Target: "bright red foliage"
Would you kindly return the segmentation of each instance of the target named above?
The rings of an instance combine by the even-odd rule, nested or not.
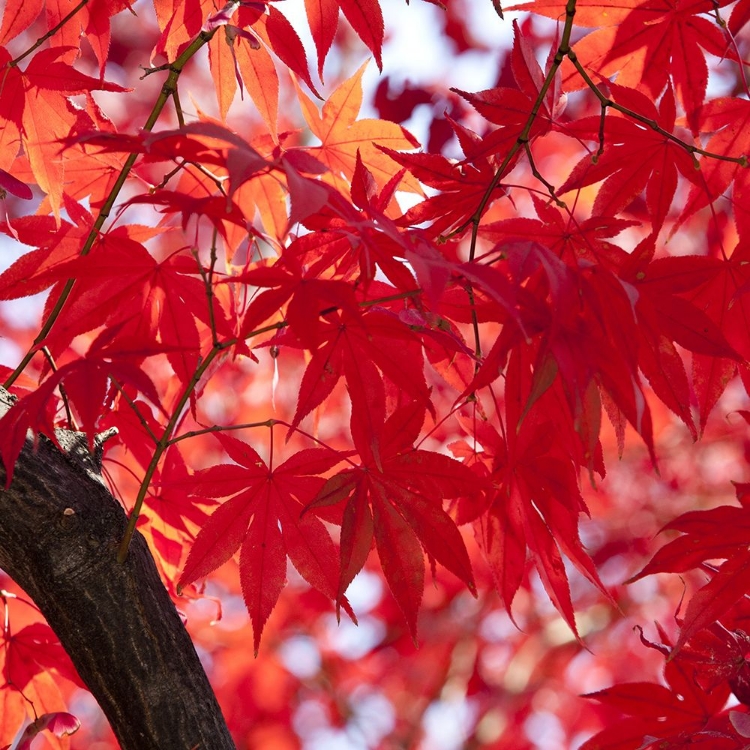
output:
[[[29,431],[52,437],[57,426],[95,434],[116,427],[103,457],[106,479],[144,536],[207,661],[237,747],[292,748],[343,737],[354,747],[636,750],[647,748],[747,748],[750,735],[750,472],[750,176],[750,92],[742,63],[750,52],[750,2],[534,0],[503,8],[497,0],[431,0],[402,8],[412,46],[425,35],[449,62],[429,80],[394,82],[392,5],[374,0],[231,0],[221,9],[208,0],[6,0],[0,27],[0,187],[4,262],[0,276],[3,381],[18,400],[0,422],[0,454],[9,479]],[[8,747],[29,719],[17,747],[110,746],[98,715],[70,716],[80,680],[35,607],[3,576],[5,620],[0,642],[0,747]],[[373,97],[380,119],[363,115],[373,98],[367,54],[386,75]],[[470,52],[485,57],[463,80]],[[493,48],[504,31],[513,43]]]

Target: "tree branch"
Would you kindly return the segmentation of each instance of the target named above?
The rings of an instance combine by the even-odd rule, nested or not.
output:
[[[135,533],[126,562],[116,562],[116,551],[126,525],[125,513],[102,483],[77,457],[63,455],[50,441],[40,437],[36,450],[29,439],[17,462],[10,489],[0,490],[0,566],[28,593],[44,615],[105,714],[123,750],[233,750],[234,745],[196,651],[165,588],[143,536]],[[12,403],[6,390],[0,388],[0,415]],[[0,468],[0,482],[5,482],[5,472]]]

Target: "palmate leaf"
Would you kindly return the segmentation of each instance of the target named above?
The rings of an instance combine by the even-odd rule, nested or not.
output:
[[[14,233],[23,244],[37,248],[23,255],[0,275],[0,299],[14,299],[35,294],[51,286],[59,277],[54,270],[59,266],[64,266],[78,257],[81,245],[90,231],[91,225],[90,215],[87,220],[75,225],[63,219],[58,226],[52,216],[27,216],[14,220],[12,228],[6,224],[0,225],[0,230],[10,235]]]
[[[699,362],[708,361],[721,372],[721,363],[729,361],[734,371],[739,356],[726,339],[720,328],[706,313],[706,306],[693,304],[687,298],[698,287],[721,274],[724,265],[719,259],[689,255],[652,260],[655,249],[653,238],[644,240],[630,256],[620,255],[617,265],[620,278],[636,291],[635,314],[637,322],[638,364],[657,396],[684,421],[696,439],[698,435],[691,409],[691,388],[683,361],[675,345],[693,352],[693,368]],[[693,377],[693,386],[699,397],[701,428],[705,425],[704,391],[697,378]],[[725,388],[724,382],[711,384],[712,389]]]
[[[47,270],[44,277],[62,283],[73,275],[78,280],[63,314],[46,341],[53,351],[62,351],[75,336],[106,324],[111,328],[117,327],[121,336],[140,337],[144,344],[161,345],[167,353],[171,365],[180,379],[187,383],[195,370],[200,354],[201,341],[196,319],[210,324],[204,284],[198,275],[199,268],[194,258],[176,254],[158,263],[143,245],[130,236],[142,234],[139,227],[121,226],[102,236],[90,255]],[[223,335],[229,336],[228,324],[219,305],[214,304],[214,321]]]
[[[625,275],[639,291],[638,312],[642,331],[649,336],[653,330],[694,353],[692,378],[700,415],[700,431],[704,429],[710,412],[736,372],[738,364],[750,359],[750,344],[746,332],[750,323],[750,299],[743,289],[748,280],[747,245],[740,243],[729,258],[723,260],[699,256],[686,256],[657,259],[647,264],[635,262]]]
[[[485,451],[479,455],[491,473],[490,480],[493,489],[487,492],[487,511],[473,521],[499,594],[509,613],[526,571],[527,549],[549,598],[578,638],[568,578],[563,561],[563,553],[578,570],[606,596],[610,597],[600,580],[593,563],[583,547],[578,534],[578,517],[587,511],[578,487],[575,466],[549,438],[555,429],[550,422],[540,421],[537,415],[544,407],[539,407],[524,418],[518,433],[508,444],[491,426],[486,425],[475,435]]]
[[[268,290],[259,294],[248,307],[242,323],[241,335],[245,336],[277,313],[289,299],[286,311],[286,321],[290,330],[303,346],[314,350],[324,341],[327,335],[325,320],[320,314],[311,314],[312,309],[319,312],[338,307],[351,316],[359,316],[359,310],[353,288],[341,280],[308,278],[303,275],[303,269],[290,247],[281,260],[272,266],[256,266],[228,280],[232,283],[240,282]]]
[[[585,696],[626,714],[627,718],[614,722],[585,742],[580,750],[637,750],[694,747],[709,750],[735,750],[746,745],[742,735],[720,710],[725,706],[730,689],[724,677],[716,679],[716,656],[736,656],[734,675],[746,665],[741,655],[742,641],[718,625],[690,651],[672,648],[663,628],[657,622],[657,629],[664,643],[651,643],[640,633],[642,645],[661,653],[667,660],[664,667],[664,684],[645,682],[622,683]]]
[[[321,142],[320,146],[309,149],[310,153],[326,166],[329,171],[323,178],[345,196],[348,192],[348,183],[353,178],[358,156],[381,188],[392,178],[392,161],[379,148],[384,147],[395,150],[409,150],[418,146],[416,139],[401,126],[385,120],[357,119],[362,103],[362,87],[361,80],[366,67],[366,62],[354,75],[340,85],[327,100],[321,113],[306,94],[298,88],[297,92],[304,117],[311,131]],[[416,180],[407,178],[400,188],[421,195],[422,191]]]
[[[744,549],[724,562],[708,583],[693,594],[686,608],[678,640],[675,644],[675,651],[679,650],[696,633],[710,626],[725,615],[750,589],[750,554]]]
[[[656,552],[651,560],[631,581],[635,581],[645,576],[660,572],[683,572],[700,566],[703,561],[725,559],[737,556],[750,544],[750,514],[747,509],[730,506],[720,506],[707,511],[695,511],[684,514],[665,526],[663,531],[670,530],[679,531],[685,534],[667,543]]]
[[[400,222],[411,225],[432,221],[431,231],[435,234],[443,234],[456,225],[465,225],[482,204],[485,211],[493,199],[503,194],[496,178],[497,161],[501,161],[510,150],[518,145],[517,140],[529,122],[528,142],[549,133],[556,115],[560,98],[559,76],[555,76],[539,107],[535,109],[535,102],[544,84],[544,75],[527,40],[514,22],[514,43],[511,55],[511,66],[516,87],[498,87],[474,93],[451,89],[474,107],[480,115],[498,127],[483,138],[447,117],[466,158],[459,163],[437,154],[398,154],[388,148],[381,149],[423,183],[442,192],[410,208]],[[523,150],[519,149],[505,170],[510,170]],[[489,184],[494,185],[495,195],[488,195]]]
[[[209,515],[206,509],[217,504],[215,499],[202,497],[199,502],[189,494],[195,485],[193,473],[189,471],[184,458],[178,446],[171,446],[161,469],[156,475],[153,485],[153,490],[146,499],[144,506],[145,513],[164,538],[178,538],[182,541],[194,538],[193,530],[195,526],[202,527],[207,521]]]
[[[87,198],[92,211],[97,210],[109,196],[125,159],[124,154],[104,153],[80,143],[68,145],[65,149],[65,190],[63,196],[64,205],[69,211],[69,198],[83,203]],[[117,132],[113,124],[98,106],[91,95],[87,93],[85,109],[77,111],[76,128],[77,132]],[[20,156],[16,163],[28,170],[26,160]],[[46,200],[42,205],[47,209]]]
[[[467,221],[477,209],[495,175],[495,170],[486,158],[475,158],[471,164],[457,164],[440,154],[416,153],[400,153],[381,146],[382,151],[422,183],[441,192],[436,195],[431,195],[406,211],[399,224],[411,226],[430,221],[430,235],[444,234]],[[498,186],[493,193],[493,199],[501,197],[504,193]]]
[[[342,455],[327,449],[310,449],[302,451],[275,468],[268,466],[249,444],[219,433],[218,438],[227,454],[238,464],[224,464],[196,472],[193,495],[207,497],[232,497],[216,509],[200,531],[190,551],[178,584],[178,590],[199,578],[205,577],[240,550],[240,578],[243,594],[253,625],[255,650],[257,654],[264,626],[286,583],[286,562],[287,556],[301,576],[311,585],[353,615],[345,598],[337,595],[338,567],[335,547],[322,522],[312,513],[301,514],[303,508],[316,494],[325,481],[315,475],[328,471],[343,459]]]
[[[629,718],[614,723],[585,742],[579,750],[633,750],[667,748],[697,747],[706,750],[734,750],[739,747],[735,738],[710,731],[702,732],[710,718],[722,708],[728,692],[726,688],[717,690],[710,694],[694,689],[679,692],[655,683],[642,682],[638,683],[624,683],[585,696],[627,713]]]
[[[6,651],[3,673],[4,678],[22,690],[38,673],[51,669],[80,686],[84,684],[52,629],[44,623],[37,622],[26,626],[13,635],[8,634],[3,645]]]
[[[575,265],[581,260],[599,263],[612,270],[619,269],[626,255],[622,249],[609,240],[631,227],[636,226],[639,222],[606,215],[593,215],[587,219],[580,219],[574,215],[566,214],[554,206],[544,202],[537,196],[531,195],[538,218],[518,217],[483,224],[479,230],[480,236],[497,243],[499,247],[512,241],[538,242],[570,265]]]
[[[699,567],[706,561],[725,559],[711,579],[692,596],[688,603],[681,625],[680,637],[675,645],[676,652],[697,633],[721,618],[750,590],[750,554],[747,549],[750,542],[750,511],[743,488],[740,484],[736,491],[742,507],[722,506],[705,511],[691,511],[680,516],[665,526],[663,530],[676,530],[683,534],[660,548],[652,559],[631,581],[659,572],[682,572]]]
[[[345,501],[341,534],[341,569],[337,595],[340,602],[348,586],[364,565],[374,540],[385,578],[404,616],[413,639],[417,639],[417,617],[424,587],[424,553],[451,571],[475,594],[475,585],[469,557],[459,531],[454,522],[442,508],[442,500],[478,492],[482,486],[480,478],[468,467],[442,454],[411,448],[424,419],[424,408],[416,402],[393,413],[381,428],[382,446],[378,461],[362,432],[352,424],[353,438],[362,462],[358,467],[343,470],[328,480],[307,508],[327,507]]]
[[[503,245],[508,269],[514,271],[512,280],[492,266],[478,266],[469,277],[477,276],[482,288],[496,300],[506,299],[505,306],[520,323],[519,328],[524,339],[531,341],[530,334],[541,334],[534,349],[533,377],[521,400],[522,408],[527,408],[547,389],[559,379],[573,420],[578,421],[589,411],[586,422],[600,412],[601,404],[590,410],[589,405],[600,387],[610,396],[653,453],[653,440],[651,418],[638,369],[637,324],[633,302],[621,280],[602,266],[591,266],[585,262],[567,264],[538,242],[522,241]],[[491,382],[510,352],[522,353],[521,336],[506,327],[499,336],[470,389]],[[509,306],[503,290],[514,291],[518,301]],[[598,438],[598,427],[589,445],[592,449]],[[530,279],[521,290],[517,286],[526,279]],[[521,412],[511,422],[518,422]]]
[[[652,231],[657,235],[665,220],[677,188],[678,174],[692,182],[699,182],[693,158],[686,149],[643,124],[615,113],[606,117],[602,132],[600,116],[593,116],[565,125],[565,134],[587,140],[599,140],[603,131],[604,151],[594,161],[591,156],[585,156],[574,168],[568,178],[557,190],[560,195],[605,180],[597,194],[593,209],[594,215],[614,217],[645,190],[647,206],[652,224]],[[612,83],[607,83],[617,103],[643,115],[669,133],[673,132],[675,125],[675,103],[671,88],[667,88],[658,109],[644,93]]]
[[[385,395],[383,379],[387,379],[426,409],[433,411],[424,374],[424,361],[418,337],[395,315],[383,309],[372,308],[364,314],[351,315],[347,310],[326,315],[326,325],[320,329],[321,344],[313,354],[302,379],[296,410],[292,425],[296,426],[329,395],[341,377],[345,378],[352,405],[353,423],[357,429],[364,425],[370,425],[367,441],[374,456],[378,454],[385,411]],[[278,343],[285,343],[283,336]]]
[[[129,0],[96,0],[85,5],[71,18],[64,23],[60,23],[68,14],[71,6],[57,0],[31,0],[27,2],[20,0],[6,0],[0,31],[0,45],[5,45],[30,27],[46,5],[46,29],[56,32],[51,36],[51,45],[59,47],[68,47],[67,62],[72,62],[80,53],[80,41],[85,35],[99,63],[100,76],[103,76],[110,45],[110,18],[126,8],[132,9]]]
[[[498,87],[474,93],[451,89],[472,105],[480,115],[498,127],[468,149],[464,149],[468,161],[472,163],[475,159],[496,155],[501,160],[517,143],[517,139],[529,124],[527,141],[531,142],[549,132],[558,110],[560,87],[559,72],[555,75],[539,107],[534,106],[544,85],[545,76],[535,57],[534,51],[528,39],[520,31],[518,24],[514,20],[514,42],[510,57],[516,88]],[[523,153],[519,148],[517,155]]]

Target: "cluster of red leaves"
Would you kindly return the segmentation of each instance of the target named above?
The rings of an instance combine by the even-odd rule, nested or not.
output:
[[[2,595],[5,624],[0,645],[0,668],[2,676],[2,720],[4,727],[3,740],[11,739],[26,718],[29,706],[33,706],[36,712],[34,721],[27,727],[15,748],[28,750],[35,737],[44,730],[49,730],[57,737],[64,737],[75,732],[81,724],[76,718],[65,711],[66,705],[57,684],[57,678],[62,677],[81,687],[85,687],[74,667],[49,626],[38,621],[24,626],[16,633],[12,632],[9,620],[9,604],[15,601],[22,601],[4,591]],[[5,727],[11,727],[14,731],[9,735]],[[28,610],[30,603],[24,602],[24,609]],[[11,748],[9,743],[2,748]]]
[[[61,424],[93,436],[107,426],[120,430],[108,454],[124,498],[133,490],[167,582],[178,594],[199,595],[194,585],[239,553],[239,580],[252,625],[255,652],[293,567],[305,583],[357,621],[346,592],[375,550],[383,577],[414,641],[425,588],[425,562],[444,568],[473,594],[490,580],[509,613],[535,571],[552,604],[579,641],[570,565],[609,602],[613,600],[579,534],[579,520],[589,514],[580,477],[599,483],[605,476],[602,424],[606,413],[622,452],[627,428],[639,435],[656,465],[653,405],[660,401],[697,440],[734,375],[750,388],[750,226],[747,210],[747,100],[737,95],[706,100],[709,54],[732,66],[743,58],[735,36],[748,20],[748,2],[737,3],[727,24],[715,22],[728,1],[677,3],[537,0],[517,7],[560,21],[547,62],[539,61],[530,21],[514,25],[514,42],[497,86],[480,92],[452,91],[467,121],[445,120],[462,156],[423,152],[413,134],[390,120],[360,119],[364,66],[337,86],[320,109],[301,86],[318,96],[303,44],[281,9],[268,2],[156,1],[152,59],[167,59],[169,80],[140,131],[120,134],[94,101],[93,90],[130,97],[127,88],[106,81],[112,17],[131,7],[126,0],[91,0],[66,19],[63,4],[38,2],[7,2],[0,30],[0,186],[20,200],[38,199],[35,215],[13,215],[0,230],[30,249],[0,275],[0,300],[15,300],[49,290],[38,333],[23,364],[37,381],[6,371],[17,402],[0,420],[0,453],[9,482],[29,430],[52,438]],[[674,647],[663,646],[666,682],[619,685],[595,694],[596,699],[633,717],[590,738],[585,748],[743,747],[750,732],[744,711],[722,712],[730,691],[747,701],[746,641],[731,613],[748,590],[747,485],[738,485],[739,506],[687,513],[668,525],[680,533],[637,576],[704,568],[711,578],[688,602]],[[384,25],[378,0],[305,0],[321,80],[341,12],[381,68]],[[201,111],[186,125],[178,96],[181,72],[206,45],[219,119]],[[4,695],[28,696],[40,667],[19,675],[7,642]],[[709,205],[711,225],[697,253],[672,253],[668,241],[690,227],[704,228]],[[252,127],[230,128],[232,103],[247,90],[258,116]],[[263,362],[274,368],[271,397],[251,409],[236,406],[251,389],[266,387]],[[188,466],[175,443],[190,439],[218,462]],[[292,90],[315,146],[283,116]],[[47,45],[13,57],[32,29],[42,28]],[[82,73],[85,36],[98,64],[99,78]],[[170,95],[176,104],[176,124],[154,129]],[[573,25],[596,29],[569,47]],[[293,73],[293,90],[281,85],[280,70]],[[456,40],[466,38],[449,6]],[[106,222],[125,185],[116,221]],[[240,439],[218,428],[246,430]]]

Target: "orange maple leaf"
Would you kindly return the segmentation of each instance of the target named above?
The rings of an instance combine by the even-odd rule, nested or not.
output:
[[[363,164],[371,172],[381,189],[393,175],[393,161],[376,147],[385,146],[394,150],[410,150],[418,147],[418,141],[400,125],[387,121],[372,119],[357,120],[362,102],[362,89],[361,80],[367,64],[365,62],[353,76],[342,83],[333,93],[324,105],[321,113],[308,96],[297,87],[297,92],[303,115],[311,131],[321,142],[320,146],[308,151],[328,167],[329,172],[322,177],[345,195],[349,192],[349,184],[354,174],[358,150]],[[399,188],[422,195],[418,180],[407,174]]]

